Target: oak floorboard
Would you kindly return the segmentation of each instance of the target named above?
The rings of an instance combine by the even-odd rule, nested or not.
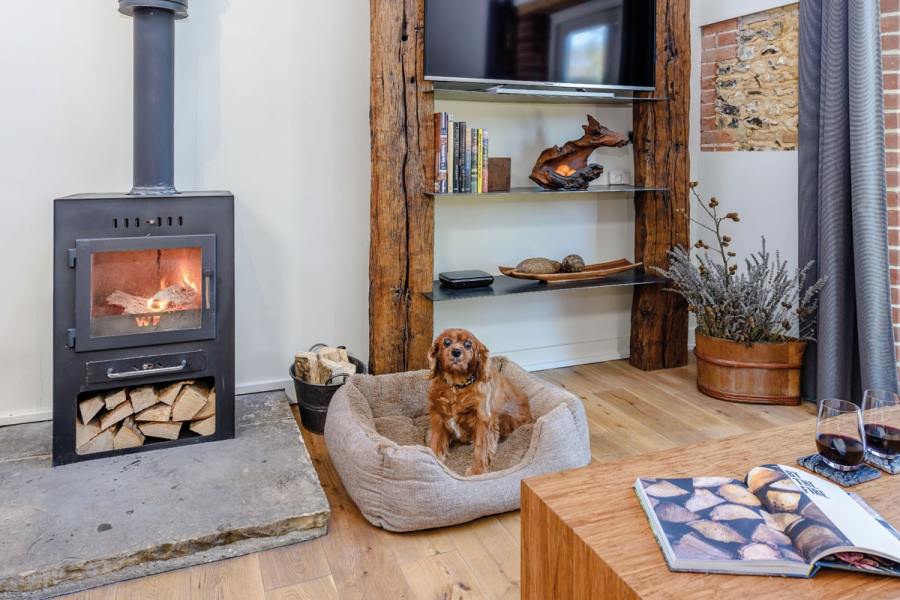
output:
[[[203,598],[288,600],[357,598],[394,600],[400,598],[518,598],[520,594],[520,515],[518,511],[485,518],[464,525],[409,534],[390,533],[374,527],[366,521],[347,494],[330,461],[323,437],[303,431],[303,436],[332,509],[327,536],[312,541],[238,558],[125,582],[68,596],[68,600],[97,600]],[[542,371],[538,375],[578,395],[585,404],[594,461],[606,461],[814,419],[814,406],[808,403],[797,407],[740,405],[705,397],[696,390],[694,361],[687,367],[651,372],[640,371],[621,361]]]
[[[414,598],[469,600],[485,598],[480,586],[466,563],[457,551],[452,551],[425,557],[405,564],[402,568]]]
[[[266,600],[338,600],[340,597],[332,577],[328,575],[326,576],[267,591],[266,594]]]
[[[265,590],[270,590],[321,578],[331,574],[321,539],[316,539],[305,543],[301,543],[265,551],[259,554],[259,561],[263,584]]]
[[[190,567],[191,588],[190,593],[190,600],[263,600],[265,596],[257,553],[197,566]]]
[[[115,600],[147,600],[189,598],[191,594],[191,569],[181,569],[146,577],[120,582],[116,587]]]

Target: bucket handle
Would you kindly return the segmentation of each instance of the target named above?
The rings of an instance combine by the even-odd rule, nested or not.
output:
[[[309,348],[308,352],[315,352],[318,348],[327,347],[328,345],[329,344],[321,343],[316,343]],[[346,346],[340,345],[342,346],[336,346],[337,348],[347,350]]]
[[[332,375],[327,381],[325,385],[331,385],[333,380],[337,378],[344,378],[342,382],[339,384],[343,385],[348,380],[346,379],[350,377],[351,376],[345,373],[337,373],[339,374]]]

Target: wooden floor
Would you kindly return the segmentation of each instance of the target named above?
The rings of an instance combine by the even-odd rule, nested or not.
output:
[[[329,461],[323,438],[303,432],[333,511],[327,536],[293,546],[121,583],[67,597],[80,600],[189,599],[273,599],[284,600],[344,598],[519,598],[520,525],[518,512],[485,518],[462,526],[411,534],[392,534],[368,525],[349,498]],[[593,460],[607,460],[719,438],[814,418],[812,407],[755,407],[718,401],[699,394],[694,388],[694,366],[644,374],[622,361],[540,372],[541,376],[573,391],[583,399],[590,424]]]

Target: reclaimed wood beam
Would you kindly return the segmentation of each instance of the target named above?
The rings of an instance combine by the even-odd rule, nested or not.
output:
[[[423,293],[431,292],[433,277],[434,215],[433,201],[424,195],[433,179],[433,121],[434,103],[431,85],[424,81],[424,0],[370,0],[371,85],[370,96],[371,175],[370,215],[369,366],[372,373],[389,373],[425,367],[433,328],[433,306]]]
[[[651,96],[668,98],[668,102],[635,102],[633,113],[635,180],[640,185],[668,187],[669,193],[639,193],[635,195],[635,261],[644,263],[645,268],[668,266],[667,252],[676,245],[689,246],[689,155],[688,151],[691,61],[690,0],[657,0],[657,33],[656,88]],[[650,370],[682,366],[687,363],[688,314],[686,304],[680,296],[663,290],[663,286],[635,286],[633,294],[630,351],[630,364],[641,369]]]

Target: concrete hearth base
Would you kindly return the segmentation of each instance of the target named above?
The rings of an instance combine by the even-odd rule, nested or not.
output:
[[[52,468],[50,460],[51,423],[25,424],[0,429],[0,598],[43,598],[133,578],[291,544],[324,535],[330,509],[283,392],[238,396],[236,408],[236,439],[142,453]]]

